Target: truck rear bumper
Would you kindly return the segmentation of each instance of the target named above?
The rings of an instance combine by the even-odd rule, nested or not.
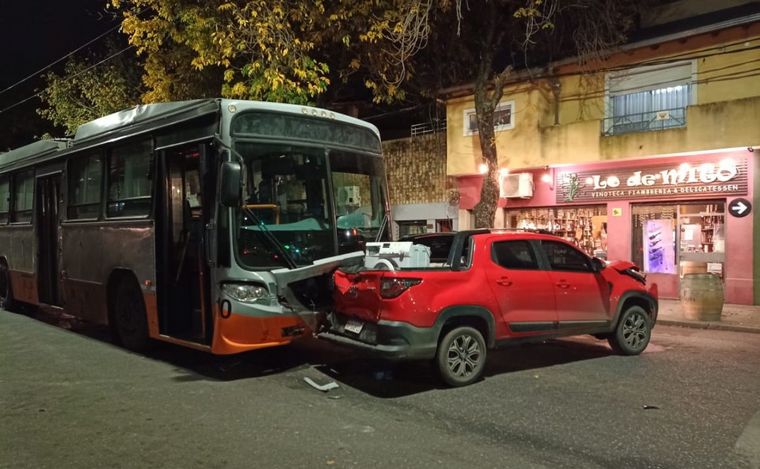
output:
[[[336,313],[330,313],[328,317],[329,329],[318,334],[318,337],[342,345],[362,350],[380,358],[395,360],[431,359],[435,356],[437,345],[437,334],[435,328],[416,327],[408,323],[395,321],[361,322],[362,326],[360,333],[354,333],[346,330],[346,323],[352,318]]]

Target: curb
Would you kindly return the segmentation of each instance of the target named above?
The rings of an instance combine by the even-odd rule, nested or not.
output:
[[[760,334],[760,327],[754,326],[747,326],[715,322],[663,319],[658,318],[656,322],[657,325],[675,326],[680,327],[729,331],[738,332],[753,333]]]

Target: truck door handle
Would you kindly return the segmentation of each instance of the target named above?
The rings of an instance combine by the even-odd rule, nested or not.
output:
[[[562,280],[556,284],[557,286],[558,287],[562,289],[566,289],[570,287],[570,286],[566,281]]]
[[[512,285],[512,281],[507,277],[502,277],[497,280],[497,284],[505,286],[509,286]]]

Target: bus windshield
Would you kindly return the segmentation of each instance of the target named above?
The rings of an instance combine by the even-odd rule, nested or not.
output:
[[[317,260],[364,248],[364,242],[375,240],[382,226],[385,214],[384,171],[380,157],[343,150],[329,149],[323,146],[309,146],[239,142],[235,150],[243,157],[245,172],[243,210],[238,211],[236,249],[241,264],[247,268],[258,269],[287,266],[289,260],[297,266],[308,265]]]

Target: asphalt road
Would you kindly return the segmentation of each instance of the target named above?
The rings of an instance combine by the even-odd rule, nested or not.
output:
[[[0,311],[0,467],[60,468],[65,467],[364,467],[739,468],[760,466],[760,335],[657,326],[649,349],[640,357],[613,356],[605,343],[585,336],[491,352],[486,379],[467,388],[445,389],[425,363],[392,367],[355,356],[345,350],[314,342],[226,359],[165,345],[146,355],[133,354],[109,344],[102,330],[82,328],[73,332],[28,316]],[[304,382],[306,376],[321,384],[336,382],[340,388],[321,393]]]

